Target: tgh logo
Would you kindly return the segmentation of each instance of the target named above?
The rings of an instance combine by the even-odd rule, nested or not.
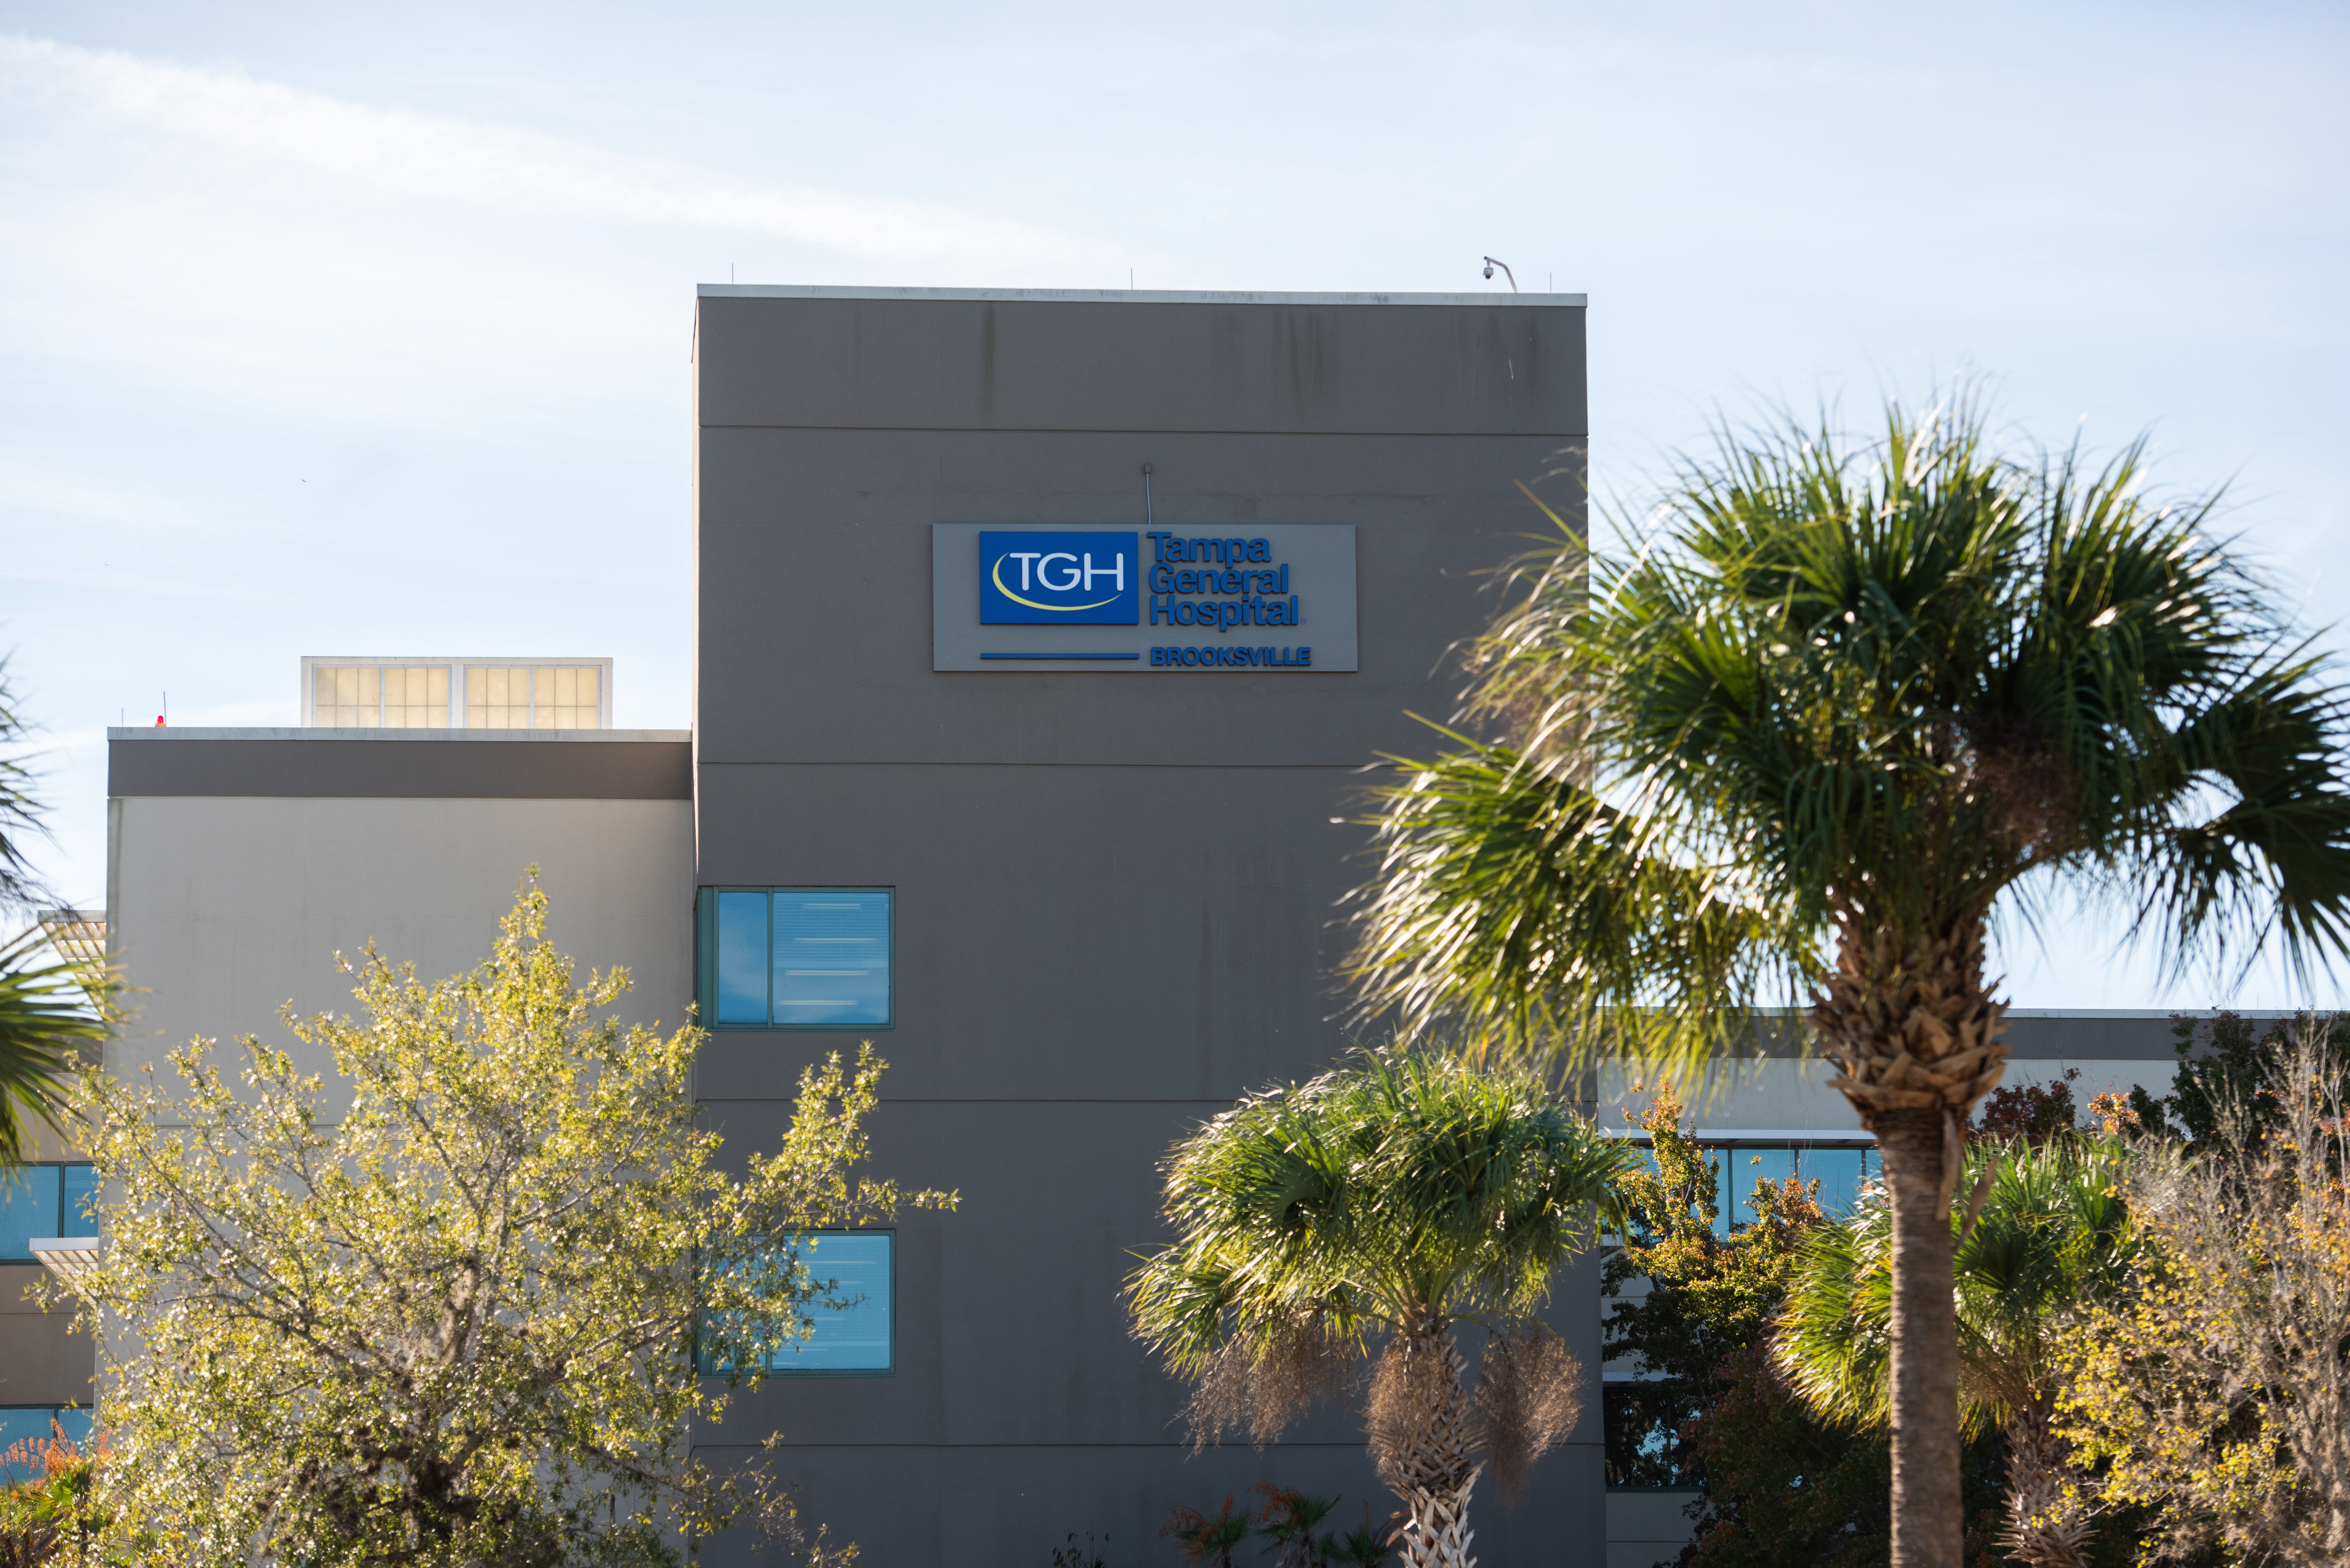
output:
[[[980,534],[980,619],[982,624],[1053,624],[1138,625],[1141,578],[1137,533],[1024,531],[984,531]]]

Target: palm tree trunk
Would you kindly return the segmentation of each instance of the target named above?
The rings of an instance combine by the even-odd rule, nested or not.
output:
[[[1472,1458],[1478,1437],[1462,1384],[1466,1363],[1450,1334],[1434,1338],[1412,1337],[1401,1350],[1410,1365],[1402,1370],[1420,1406],[1411,1431],[1382,1459],[1382,1474],[1409,1511],[1399,1543],[1399,1568],[1473,1568],[1468,1513],[1471,1494],[1483,1465]]]
[[[1954,1299],[1953,1241],[1945,1179],[1946,1113],[1939,1109],[1879,1112],[1875,1121],[1893,1213],[1892,1391],[1892,1563],[1895,1568],[1962,1568],[1963,1510],[1960,1481],[1959,1364]]]
[[[1950,1199],[1961,1153],[1959,1130],[2002,1074],[2007,1048],[1997,1038],[2004,1008],[1982,981],[1983,929],[1980,918],[1960,918],[1942,931],[1906,940],[1852,909],[1843,925],[1837,965],[1811,1012],[1823,1048],[1841,1070],[1832,1080],[1877,1137],[1893,1215],[1892,1388],[1892,1563],[1895,1568],[1962,1568],[1963,1521],[1959,1465],[1958,1368]]]

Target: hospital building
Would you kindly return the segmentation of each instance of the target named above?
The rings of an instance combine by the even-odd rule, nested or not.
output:
[[[1575,295],[1160,294],[703,286],[693,327],[691,711],[674,731],[612,727],[616,668],[585,615],[573,649],[286,649],[286,727],[110,731],[108,907],[59,924],[60,939],[99,942],[139,994],[109,1064],[130,1072],[193,1035],[284,1037],[276,1012],[350,1007],[330,956],[369,942],[436,977],[478,962],[527,865],[540,867],[556,942],[581,964],[629,968],[629,1017],[706,1025],[695,1095],[737,1155],[778,1139],[803,1066],[868,1039],[888,1061],[870,1168],[909,1186],[959,1189],[961,1208],[817,1242],[858,1298],[695,1441],[706,1454],[750,1456],[773,1432],[807,1511],[880,1568],[1042,1568],[1068,1534],[1094,1533],[1117,1568],[1177,1561],[1159,1524],[1263,1480],[1342,1497],[1336,1521],[1388,1516],[1354,1408],[1330,1407],[1260,1450],[1239,1439],[1191,1453],[1176,1386],[1128,1334],[1119,1291],[1139,1253],[1163,1243],[1159,1164],[1171,1143],[1250,1090],[1320,1073],[1352,1050],[1332,976],[1349,942],[1339,900],[1367,876],[1364,795],[1383,756],[1427,754],[1460,686],[1452,650],[1497,608],[1492,572],[1544,526],[1520,483],[1578,518],[1589,436],[1585,298]],[[1597,1386],[1570,1442],[1540,1463],[1515,1508],[1480,1488],[1476,1549],[1486,1563],[1637,1568],[1679,1551],[1686,1492],[1609,1490]],[[1702,1128],[1738,1174],[1811,1174],[1849,1192],[1866,1171],[1869,1143],[1815,1064],[1789,1056],[1732,1061]],[[2013,1014],[2014,1082],[2082,1068],[2075,1093],[2170,1082],[2168,1023],[2155,1014]],[[90,1398],[90,1343],[0,1287],[0,1420],[13,1438]],[[0,1286],[34,1275],[36,1242],[73,1240],[88,1169],[64,1149],[11,1192],[0,1221]],[[1601,1365],[1598,1268],[1590,1258],[1564,1269],[1548,1314],[1596,1379],[1639,1374]],[[1621,1124],[1629,1085],[1603,1075],[1596,1110]]]

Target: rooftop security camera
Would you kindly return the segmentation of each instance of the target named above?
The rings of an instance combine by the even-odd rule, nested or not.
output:
[[[1482,276],[1490,281],[1494,273],[1494,267],[1489,261],[1482,269]]]
[[[1493,276],[1497,265],[1507,277],[1513,294],[1518,291],[1513,274],[1506,263],[1488,255],[1482,258],[1484,263],[1483,276],[1489,280]]]

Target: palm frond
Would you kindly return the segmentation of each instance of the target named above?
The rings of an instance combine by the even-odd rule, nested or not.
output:
[[[69,1086],[82,1066],[83,1051],[107,1038],[109,981],[88,964],[54,956],[47,931],[36,925],[0,948],[0,1164],[20,1164],[33,1155],[34,1123],[61,1131]]]
[[[1471,684],[1461,722],[1497,729],[1379,791],[1376,872],[1357,896],[1358,941],[1347,969],[1365,1018],[1388,1008],[1410,1030],[1454,1030],[1467,1048],[1575,1064],[1635,1047],[1683,1063],[1731,1037],[1738,1009],[1818,980],[1834,933],[1849,929],[1917,950],[2058,885],[2105,890],[2178,968],[2198,953],[2223,960],[2275,942],[2304,974],[2324,955],[2350,952],[2350,699],[2284,625],[2272,593],[2210,530],[2216,497],[2166,498],[2149,488],[2143,443],[2095,464],[2076,447],[2053,454],[2000,451],[1979,400],[1962,396],[1917,413],[1895,405],[1866,441],[1791,419],[1719,434],[1715,452],[1682,467],[1637,526],[1630,556],[1596,554],[1554,512],[1557,535],[1511,569],[1512,601],[1467,654]]]
[[[1383,793],[1375,846],[1379,866],[1357,914],[1361,940],[1346,972],[1357,983],[1365,1020],[1392,1009],[1405,1033],[1448,1034],[1473,1054],[1532,1056],[1573,1069],[1605,1053],[1691,1063],[1701,1059],[1738,1027],[1743,1001],[1783,977],[1775,967],[1790,945],[1771,917],[1746,899],[1729,873],[1678,861],[1659,824],[1608,805],[1576,779],[1546,770],[1518,751],[1461,741],[1462,749],[1429,762],[1397,761],[1407,782]]]
[[[1638,1158],[1523,1072],[1481,1072],[1457,1060],[1416,1053],[1366,1054],[1359,1062],[1305,1083],[1253,1095],[1177,1146],[1169,1158],[1165,1213],[1180,1239],[1149,1257],[1128,1278],[1128,1299],[1135,1331],[1178,1372],[1197,1376],[1232,1340],[1270,1345],[1307,1321],[1326,1342],[1359,1352],[1367,1334],[1408,1326],[1423,1333],[1481,1312],[1523,1314],[1540,1303],[1557,1264],[1617,1222],[1613,1185]]]
[[[2272,938],[2280,940],[2284,958],[2305,981],[2322,954],[2350,950],[2350,796],[2340,773],[2345,706],[2341,694],[2320,684],[2318,662],[2296,650],[2253,669],[2178,726],[2171,738],[2173,765],[2183,779],[2171,812],[2148,823],[2123,864],[2143,877],[2137,914],[2158,933],[2174,972],[2201,954],[2220,964],[2240,951],[2246,962]],[[2200,780],[2220,797],[2210,808],[2188,815],[2202,799],[2187,785]]]
[[[2052,1337],[2076,1307],[2122,1289],[2138,1245],[2117,1190],[2123,1151],[2115,1144],[2065,1142],[2037,1148],[1981,1144],[1969,1152],[1968,1183],[1994,1169],[1979,1220],[1969,1229],[1963,1210],[1952,1215],[1953,1230],[1963,1236],[1955,1259],[1963,1415],[1970,1426],[2006,1422],[2047,1392]],[[1893,1301],[1891,1211],[1879,1188],[1867,1194],[1851,1218],[1816,1229],[1804,1243],[1773,1338],[1773,1357],[1801,1397],[1824,1419],[1865,1426],[1883,1423],[1889,1407]]]
[[[1890,1210],[1882,1201],[1864,1202],[1849,1220],[1816,1228],[1806,1239],[1773,1337],[1773,1358],[1794,1389],[1820,1418],[1849,1426],[1875,1426],[1885,1420],[1890,1396],[1892,1280]]]

